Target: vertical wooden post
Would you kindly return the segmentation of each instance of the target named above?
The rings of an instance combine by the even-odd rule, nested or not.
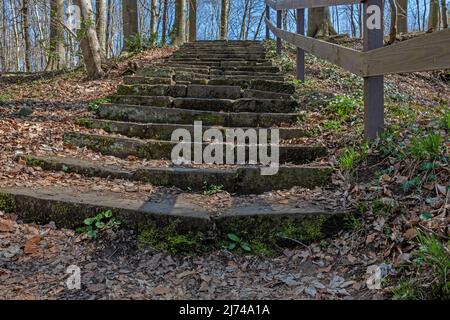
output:
[[[277,37],[276,40],[276,51],[278,55],[281,55],[282,49],[282,47],[281,38]],[[277,10],[277,28],[281,29],[282,27],[282,12],[281,10]]]
[[[384,75],[379,76],[364,77],[364,123],[365,137],[370,140],[375,140],[382,133],[384,125]],[[364,40],[363,51],[372,50],[383,46],[383,5],[382,0],[366,0],[364,3]],[[380,9],[380,28],[374,28],[372,24],[370,30],[368,27],[368,18],[369,16],[367,10],[371,6],[378,6]],[[377,12],[371,14],[379,14]]]
[[[299,48],[297,48],[297,79],[302,81],[303,83],[305,80],[305,53],[303,49]],[[298,34],[304,35],[305,29],[304,31],[305,13],[305,9],[301,8],[303,9],[297,9],[297,30],[296,30]]]
[[[270,6],[266,5],[266,10],[265,15],[267,20],[270,21]],[[266,24],[266,40],[269,40],[270,38],[270,33],[269,28]]]

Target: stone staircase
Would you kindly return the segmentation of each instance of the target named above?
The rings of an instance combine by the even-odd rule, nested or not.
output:
[[[102,129],[109,134],[101,134],[82,131],[66,132],[64,136],[65,144],[86,148],[104,155],[127,159],[131,156],[150,160],[163,159],[170,160],[171,152],[176,143],[171,141],[172,132],[180,127],[194,133],[194,121],[202,121],[203,129],[216,128],[225,133],[228,128],[278,128],[280,133],[280,170],[275,176],[260,175],[261,167],[254,165],[145,166],[132,170],[97,164],[86,160],[62,157],[26,155],[24,159],[28,165],[40,167],[45,170],[61,171],[93,177],[139,181],[162,187],[176,187],[189,192],[198,191],[209,185],[220,185],[225,190],[234,194],[255,194],[298,186],[309,188],[326,185],[331,181],[331,167],[310,163],[327,155],[326,147],[319,145],[306,145],[290,143],[305,136],[304,130],[295,126],[301,106],[295,98],[295,86],[290,82],[285,81],[282,71],[266,57],[266,50],[260,41],[200,41],[185,44],[168,59],[155,65],[142,66],[134,75],[125,78],[112,102],[100,105],[95,118],[77,119],[77,125],[89,129]],[[51,219],[67,226],[79,224],[79,220],[102,208],[111,208],[129,225],[135,227],[148,220],[166,223],[169,216],[188,222],[181,225],[190,228],[197,228],[204,223],[208,229],[213,223],[215,229],[222,219],[256,218],[277,219],[281,217],[299,218],[307,216],[335,217],[343,212],[327,210],[323,206],[311,203],[275,207],[269,204],[245,206],[235,205],[223,212],[212,214],[204,210],[195,203],[178,199],[155,202],[143,200],[131,201],[124,195],[112,195],[107,193],[89,192],[74,196],[71,190],[27,190],[14,188],[0,191],[12,201],[17,210],[22,210],[25,218],[44,222]],[[56,210],[55,203],[65,206],[64,212]],[[202,148],[207,147],[212,141],[202,141]]]

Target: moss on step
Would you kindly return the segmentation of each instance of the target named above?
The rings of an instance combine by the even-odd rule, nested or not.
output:
[[[0,194],[0,211],[2,211],[6,213],[11,213],[15,211],[16,207],[16,205],[15,200],[13,196],[1,193]]]
[[[74,121],[74,122],[76,125],[90,129],[93,127],[93,121],[90,119],[83,118],[79,118]]]
[[[182,232],[180,229],[182,222],[181,220],[174,220],[164,226],[157,225],[153,223],[149,225],[139,233],[139,240],[141,248],[149,248],[160,251],[166,251],[172,253],[195,253],[206,252],[210,247],[207,234],[203,232],[198,232],[188,231]]]

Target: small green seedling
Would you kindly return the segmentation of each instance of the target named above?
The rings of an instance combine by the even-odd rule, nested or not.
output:
[[[104,232],[104,231],[112,229],[119,226],[122,223],[115,218],[114,218],[111,210],[101,212],[93,217],[87,218],[83,221],[84,225],[83,227],[77,229],[77,231],[82,233],[86,233],[89,238],[92,239],[97,238],[100,232]]]
[[[99,99],[95,99],[89,102],[88,106],[88,110],[92,112],[94,112],[98,110],[100,105],[102,104],[111,102],[110,99],[106,98],[97,98]]]
[[[238,248],[240,248],[245,251],[247,252],[251,252],[252,250],[251,246],[246,242],[235,234],[231,233],[230,232],[227,236],[230,241],[227,247],[228,250],[232,251]]]
[[[203,188],[203,194],[206,195],[212,195],[218,193],[222,191],[224,187],[223,185],[217,185],[213,184],[209,185],[205,182]]]

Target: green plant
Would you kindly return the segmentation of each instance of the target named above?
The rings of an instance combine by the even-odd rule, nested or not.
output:
[[[212,195],[218,193],[222,191],[224,187],[223,185],[217,185],[213,184],[209,185],[205,182],[203,188],[203,194],[206,195]]]
[[[360,231],[364,229],[364,225],[362,221],[358,216],[354,215],[350,215],[350,216],[346,218],[346,225],[351,229],[355,231]]]
[[[9,96],[5,95],[0,95],[0,105],[3,104],[7,103],[10,99]]]
[[[441,153],[442,149],[442,139],[441,135],[433,132],[429,132],[424,136],[417,136],[412,140],[410,149],[411,153],[417,160],[430,159],[438,159]]]
[[[449,131],[450,131],[450,107],[446,107],[444,113],[444,114],[441,119],[441,127],[446,130]],[[1,98],[0,100],[1,102]]]
[[[338,95],[327,101],[327,105],[326,109],[330,112],[337,115],[340,119],[344,121],[348,117],[353,114],[361,103],[360,99],[354,99],[350,97],[343,95]]]
[[[393,296],[394,294],[394,299],[399,300],[415,300],[419,299],[418,293],[413,284],[411,280],[405,279],[404,279],[400,281],[400,283],[392,290]]]
[[[429,235],[419,232],[417,238],[420,246],[416,253],[417,258],[416,262],[421,265],[426,265],[431,269],[432,275],[432,295],[439,298],[450,299],[450,255],[449,248],[442,243],[433,235]]]
[[[98,237],[99,233],[117,227],[121,224],[117,219],[113,217],[113,213],[110,209],[99,213],[93,217],[87,218],[83,221],[84,226],[77,229],[77,231],[82,233],[86,233],[88,237],[92,239]]]
[[[380,199],[375,199],[372,203],[372,211],[375,215],[380,216],[386,216],[392,214],[396,208],[396,204],[395,204],[394,200],[387,198],[382,198]]]
[[[108,103],[112,101],[111,100],[107,98],[98,98],[93,100],[88,103],[88,110],[92,112],[93,112],[97,111],[100,105],[104,103]]]
[[[355,148],[351,147],[348,148],[347,147],[339,158],[339,163],[342,170],[347,171],[351,170],[353,168],[357,161],[359,157],[358,153],[356,152]]]
[[[245,251],[247,252],[251,252],[252,250],[250,244],[239,237],[236,234],[230,233],[226,235],[229,240],[229,242],[227,248],[227,249],[231,251],[235,250],[236,248],[240,248]]]
[[[339,132],[341,131],[341,127],[342,123],[340,120],[326,120],[324,123],[324,127],[325,129],[334,131]]]

